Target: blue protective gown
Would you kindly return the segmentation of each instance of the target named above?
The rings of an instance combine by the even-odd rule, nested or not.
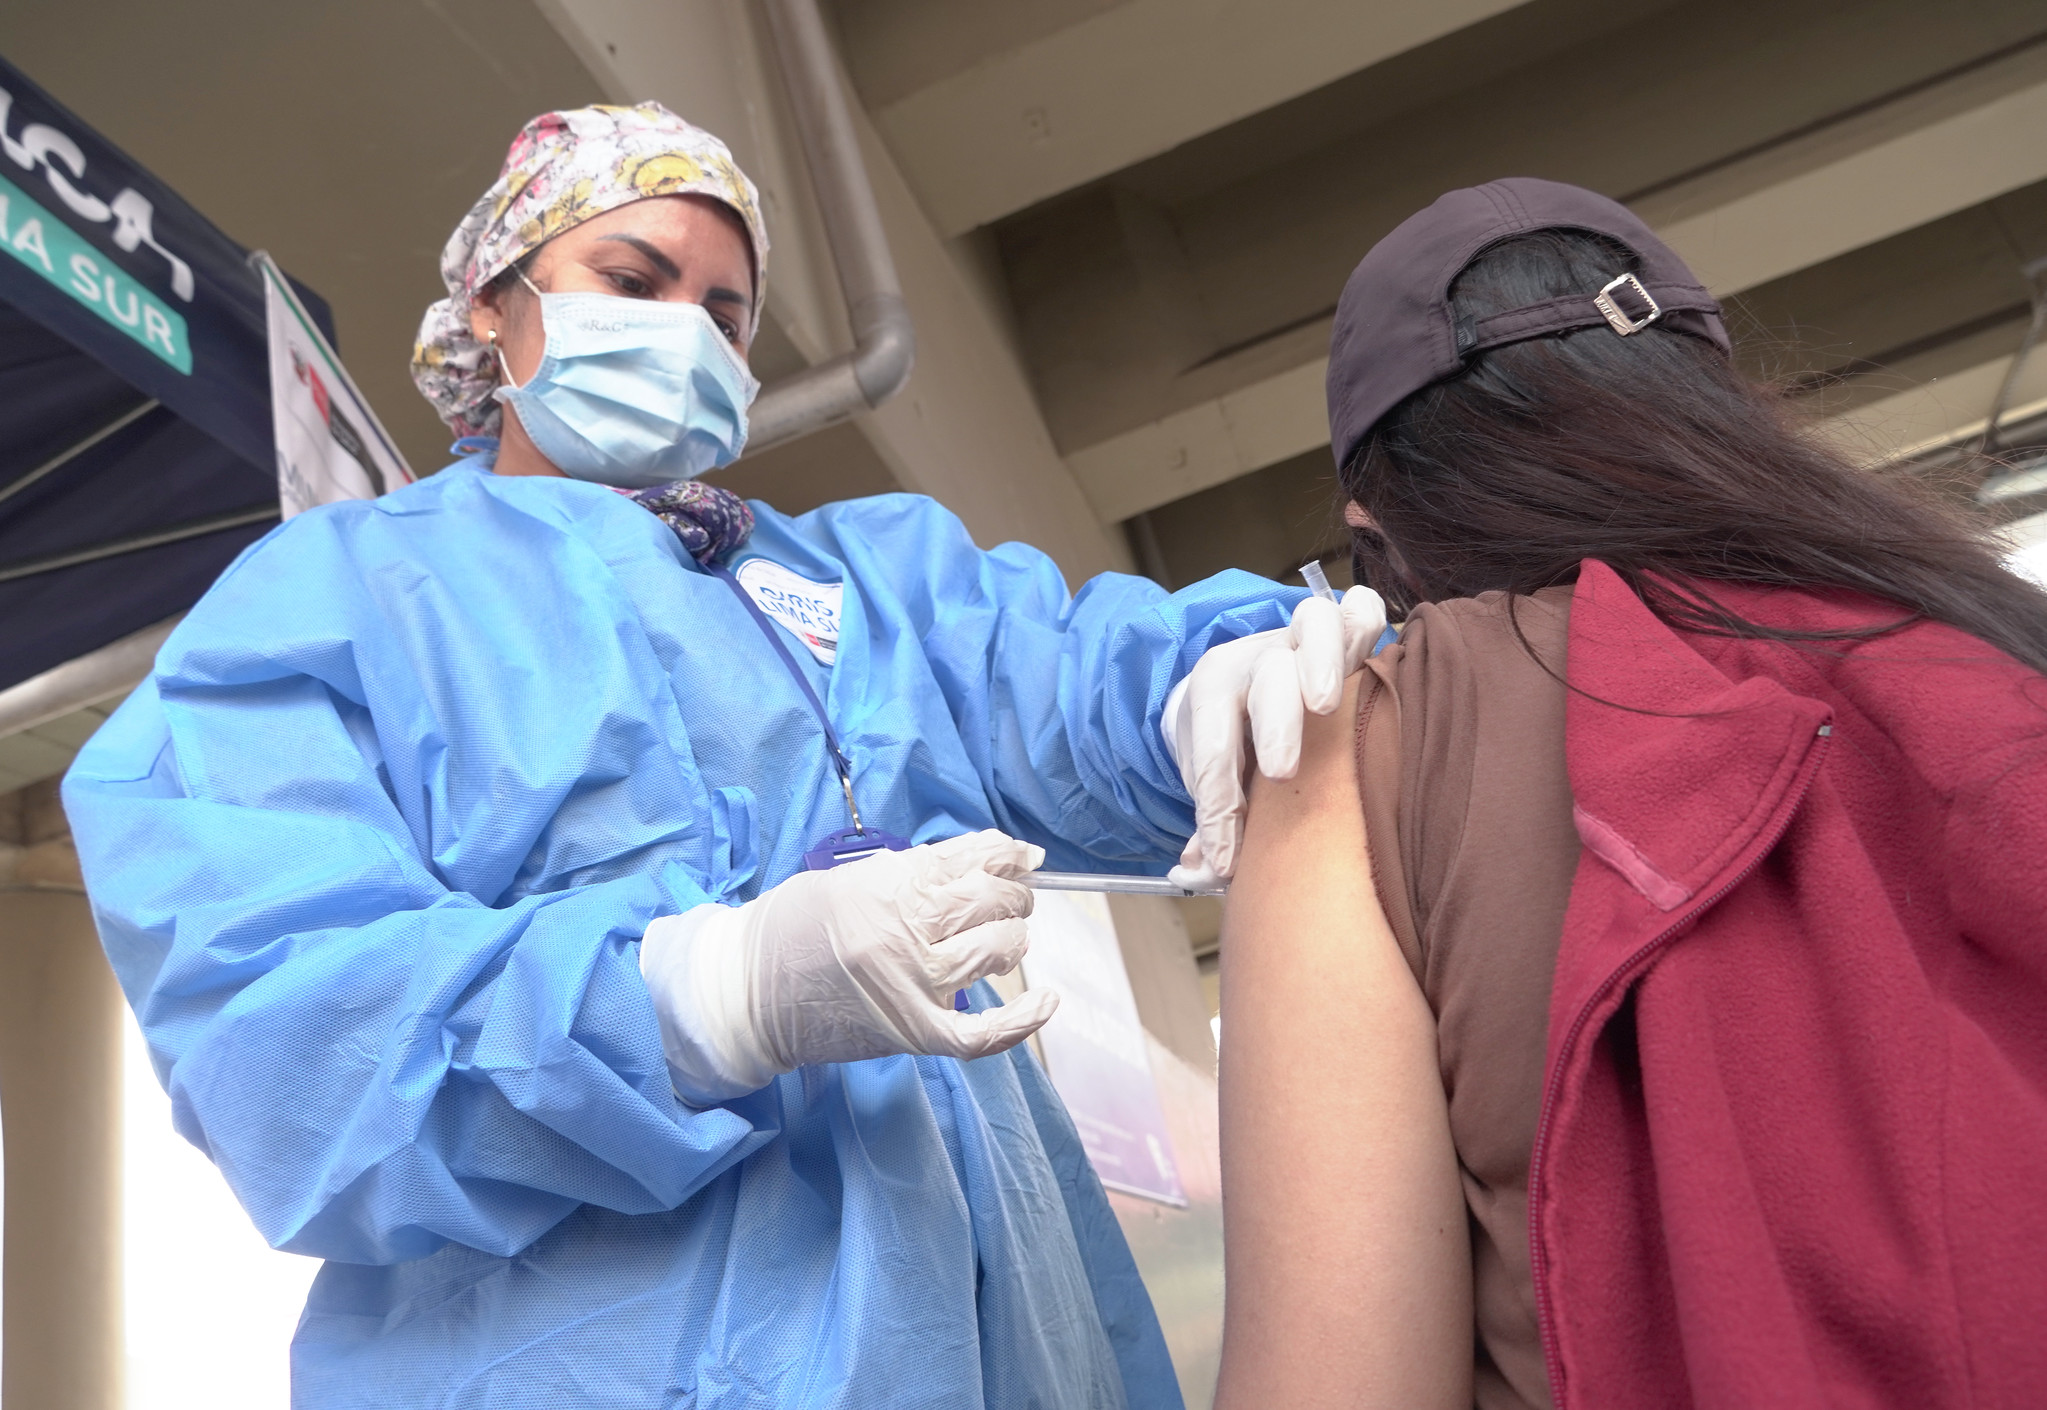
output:
[[[148,679],[76,759],[64,792],[105,946],[145,1032],[181,1132],[210,1155],[273,1246],[325,1258],[292,1349],[298,1407],[1177,1407],[1180,1398],[1149,1299],[1063,1108],[1025,1049],[976,1062],[904,1057],[802,1069],[743,1099],[697,1111],[672,1095],[636,942],[654,917],[757,896],[847,818],[816,719],[757,624],[652,514],[599,485],[488,474],[488,452],[385,498],[309,511],[250,547],[173,634]],[[757,504],[758,531],[730,564],[761,555],[816,583],[844,582],[839,654],[828,670],[788,636],[850,753],[867,821],[923,842],[990,826],[1046,846],[1055,867],[1161,871],[1191,830],[1191,806],[1154,726],[1167,690],[1212,642],[1280,625],[1300,593],[1231,573],[1169,597],[1147,581],[1107,574],[1070,599],[1051,561],[1016,543],[985,552],[932,500],[891,494],[788,517]]]

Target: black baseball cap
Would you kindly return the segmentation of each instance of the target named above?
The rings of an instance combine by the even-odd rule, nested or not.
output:
[[[1332,445],[1338,467],[1345,465],[1381,418],[1409,395],[1459,373],[1475,355],[1501,345],[1586,327],[1606,326],[1626,337],[1659,322],[1730,350],[1718,303],[1677,255],[1620,203],[1578,186],[1532,178],[1509,178],[1449,192],[1386,235],[1362,258],[1345,286],[1335,317],[1326,385]],[[1614,239],[1636,256],[1638,270],[1618,270],[1600,287],[1474,320],[1454,318],[1449,296],[1453,281],[1485,250],[1509,238],[1547,229],[1577,229]]]

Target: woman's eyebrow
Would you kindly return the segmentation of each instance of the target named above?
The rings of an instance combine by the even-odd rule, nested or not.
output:
[[[747,295],[723,286],[714,286],[706,291],[704,298],[705,303],[716,301],[738,304],[741,308],[751,310],[751,299]]]
[[[640,252],[667,278],[678,279],[682,276],[679,267],[656,247],[644,239],[628,234],[611,234],[600,237],[600,242],[611,241],[626,243]]]

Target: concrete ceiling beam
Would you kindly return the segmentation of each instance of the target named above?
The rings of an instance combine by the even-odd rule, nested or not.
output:
[[[1521,4],[1524,0],[1384,0],[1367,7],[1335,0],[1132,0],[1003,54],[880,108],[874,119],[922,204],[942,235],[959,235]]]
[[[1637,204],[1641,213],[1723,299],[2047,178],[2047,145],[2034,137],[2047,129],[2047,78],[2013,87],[2010,72],[1971,76],[1948,92],[1915,95],[1907,104],[1858,116],[1847,132],[1831,129]],[[1327,443],[1326,409],[1321,394],[1328,361],[1322,357],[1069,454],[1066,460],[1105,523],[1123,519]]]
[[[1716,293],[1729,294],[1753,287],[2047,178],[2047,143],[2036,138],[2047,131],[2047,79],[1881,136],[1912,113],[1880,114],[1868,133],[1822,136],[1814,145],[1833,148],[1843,139],[1865,134],[1878,139],[1692,215],[1682,215],[1683,203],[1655,200],[1637,203],[1637,210]],[[2042,69],[2040,56],[2029,56],[2028,68]]]
[[[1114,523],[1325,445],[1329,440],[1325,394],[1327,358],[1321,358],[1070,454],[1066,461],[1104,523]]]

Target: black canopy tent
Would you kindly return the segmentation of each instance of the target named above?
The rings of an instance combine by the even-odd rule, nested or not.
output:
[[[243,247],[0,58],[0,691],[191,607],[240,550],[275,523],[278,510],[263,287]],[[333,322],[324,301],[294,281],[295,290],[331,343]]]

